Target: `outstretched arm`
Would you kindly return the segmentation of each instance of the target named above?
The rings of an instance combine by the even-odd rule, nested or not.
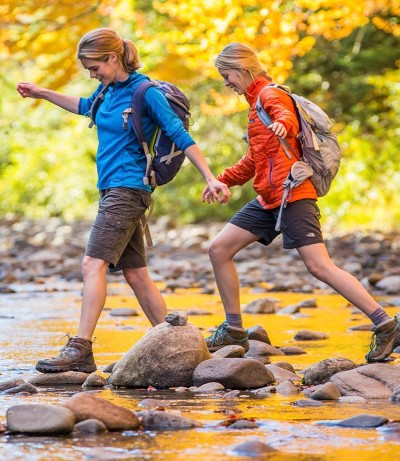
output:
[[[23,98],[43,99],[48,101],[66,110],[75,114],[78,114],[78,109],[79,105],[80,97],[67,95],[48,89],[39,86],[33,83],[25,82],[20,82],[17,86],[17,90]]]
[[[207,183],[207,187],[212,197],[212,201],[216,200],[220,203],[224,203],[228,202],[231,194],[229,188],[223,183],[217,180],[212,173],[207,164],[203,156],[199,147],[195,143],[187,148],[184,152],[185,154],[203,176]],[[204,196],[203,199],[204,202]]]

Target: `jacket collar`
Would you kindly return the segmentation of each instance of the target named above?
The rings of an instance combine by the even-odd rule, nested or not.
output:
[[[247,91],[245,95],[246,99],[250,106],[251,106],[255,103],[260,92],[265,86],[272,83],[272,80],[268,77],[262,74],[257,76],[247,89]]]

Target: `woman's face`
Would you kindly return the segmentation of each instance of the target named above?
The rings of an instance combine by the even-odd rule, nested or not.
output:
[[[252,80],[249,75],[243,73],[243,75],[239,75],[238,71],[234,70],[218,69],[220,74],[224,80],[224,84],[240,95],[245,94],[249,85],[251,84]]]
[[[110,54],[108,61],[103,61],[95,60],[87,58],[81,58],[81,62],[84,68],[88,70],[91,78],[95,78],[99,80],[103,85],[108,85],[117,81],[122,81],[128,79],[128,73],[124,72],[118,60],[116,55]]]

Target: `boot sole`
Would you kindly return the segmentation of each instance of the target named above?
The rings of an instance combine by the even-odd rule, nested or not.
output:
[[[97,370],[97,369],[96,365],[91,366],[78,364],[74,366],[70,367],[63,366],[65,367],[57,366],[52,367],[50,366],[42,366],[38,364],[36,364],[35,369],[40,372],[43,373],[58,373],[72,371],[76,372],[91,373]]]

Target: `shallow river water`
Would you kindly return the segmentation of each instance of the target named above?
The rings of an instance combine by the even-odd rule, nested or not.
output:
[[[366,413],[385,416],[391,421],[400,420],[400,405],[386,400],[371,401],[367,404],[355,404],[328,402],[317,408],[301,408],[292,404],[304,395],[286,397],[275,393],[265,398],[257,398],[249,392],[242,392],[239,398],[229,401],[216,394],[178,394],[171,390],[136,390],[104,388],[95,394],[137,412],[144,409],[138,404],[145,398],[158,399],[165,411],[178,413],[201,423],[201,428],[184,431],[111,433],[88,437],[33,437],[0,435],[0,460],[54,461],[65,460],[122,460],[209,461],[254,459],[310,461],[325,460],[389,461],[400,458],[400,433],[377,429],[351,429],[321,425],[321,423]],[[57,342],[68,332],[75,333],[79,316],[81,284],[47,283],[42,286],[35,285],[20,287],[15,294],[0,294],[0,379],[29,376],[35,373],[34,366],[37,359],[54,355],[66,339]],[[364,363],[364,356],[368,349],[371,333],[367,331],[349,331],[349,327],[367,323],[366,318],[350,309],[341,297],[334,295],[315,295],[276,293],[254,293],[242,290],[242,304],[263,297],[273,297],[280,300],[282,307],[310,298],[316,299],[319,308],[301,309],[302,316],[244,314],[245,327],[261,324],[266,329],[274,346],[298,345],[308,354],[284,357],[299,372],[309,365],[327,358],[345,357],[357,363]],[[136,317],[115,317],[110,315],[110,309],[121,307],[138,307],[137,300],[131,296],[126,284],[113,282],[110,286],[106,306],[96,331],[95,356],[99,370],[118,359],[150,328],[141,310]],[[222,306],[217,295],[202,295],[199,290],[180,290],[165,295],[170,310],[200,309],[212,313],[208,315],[189,315],[189,321],[201,329],[206,337],[208,328],[218,325],[224,318]],[[39,393],[34,395],[0,395],[0,423],[6,423],[6,411],[11,406],[25,403],[60,404],[82,388],[74,385],[39,389]],[[260,440],[275,448],[277,452],[257,458],[238,456],[231,451],[234,446],[248,440]],[[303,329],[329,333],[329,339],[309,342],[293,342],[296,332]],[[259,424],[256,429],[234,430],[223,424],[234,415],[241,418],[252,418]],[[271,357],[271,363],[281,361],[282,357]],[[394,355],[394,365],[400,364],[399,356]],[[394,315],[398,309],[391,307],[388,312]]]

